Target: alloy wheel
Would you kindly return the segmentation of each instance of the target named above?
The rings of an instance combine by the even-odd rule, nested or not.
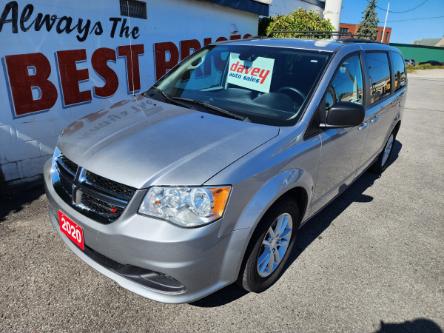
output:
[[[263,278],[265,278],[272,274],[280,264],[287,252],[290,242],[293,230],[293,223],[292,216],[286,212],[277,217],[273,223],[269,228],[263,239],[257,260],[257,273]]]

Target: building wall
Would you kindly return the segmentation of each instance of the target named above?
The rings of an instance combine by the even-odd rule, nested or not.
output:
[[[442,47],[420,46],[421,45],[405,44],[392,43],[389,45],[396,47],[400,50],[403,55],[405,59],[414,59],[417,63],[432,60],[444,62],[444,48]]]
[[[349,32],[353,34],[357,34],[359,28],[359,24],[340,23],[340,32]],[[383,43],[389,43],[390,41],[391,34],[392,30],[392,28],[388,27],[386,27],[384,39]],[[377,37],[377,41],[381,41],[383,31],[383,27],[379,26],[378,25],[377,32],[378,30]]]
[[[28,0],[24,1],[2,1],[0,5],[0,18],[7,18],[0,21],[1,58],[0,75],[0,178],[8,182],[34,178],[41,174],[44,161],[52,154],[59,132],[71,122],[87,114],[109,106],[134,94],[145,91],[159,77],[193,51],[213,41],[223,39],[237,39],[257,34],[257,14],[238,10],[205,1],[185,0],[151,0],[147,2],[147,19],[121,16],[119,0],[74,1],[68,0]],[[39,13],[48,19],[47,24],[37,29],[34,21]],[[69,33],[66,28],[72,19],[74,30]],[[22,14],[26,4],[27,12]]]

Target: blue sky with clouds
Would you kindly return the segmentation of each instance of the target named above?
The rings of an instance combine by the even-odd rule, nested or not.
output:
[[[387,3],[390,1],[390,12],[388,18],[388,26],[392,27],[392,33],[391,42],[406,43],[411,43],[415,40],[423,38],[439,38],[444,36],[444,0],[377,0],[377,5],[381,8],[387,8]],[[343,0],[342,5],[341,22],[348,23],[359,23],[362,17],[362,13],[369,0]],[[383,26],[385,15],[385,10],[379,9],[377,11],[380,22],[379,25]]]

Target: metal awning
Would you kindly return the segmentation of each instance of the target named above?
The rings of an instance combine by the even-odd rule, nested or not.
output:
[[[207,1],[218,4],[222,6],[230,7],[236,9],[253,13],[263,16],[269,16],[269,6],[272,0],[207,0]]]

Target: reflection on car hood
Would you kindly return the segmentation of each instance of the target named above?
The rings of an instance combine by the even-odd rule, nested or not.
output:
[[[75,122],[63,131],[58,144],[61,150],[67,157],[83,167],[97,174],[121,183],[140,188],[154,184],[161,185],[200,185],[227,166],[267,141],[278,135],[279,129],[275,127],[241,121],[167,104],[140,96],[134,99],[122,101],[105,110],[91,114]]]

